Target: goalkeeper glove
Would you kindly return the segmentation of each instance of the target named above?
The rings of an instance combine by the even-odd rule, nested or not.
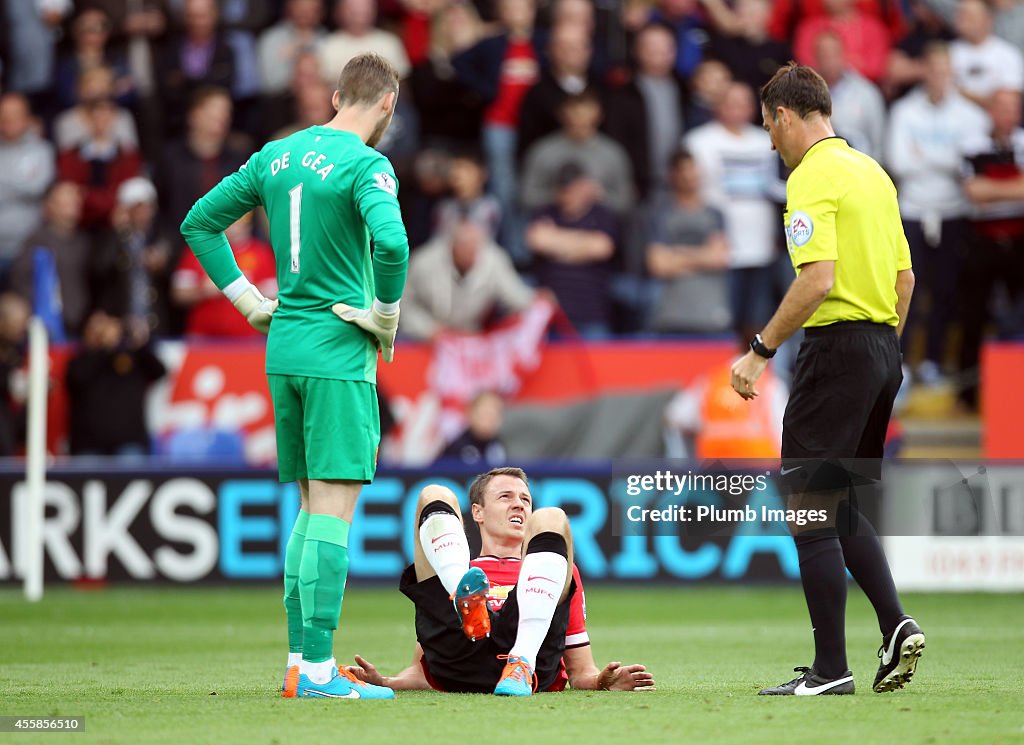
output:
[[[399,310],[395,302],[393,312],[387,313],[382,311],[383,304],[375,299],[371,309],[358,309],[343,303],[338,303],[332,306],[332,311],[344,321],[355,324],[375,337],[385,363],[393,362],[395,339],[399,317]]]
[[[235,287],[233,292],[229,294],[226,287],[225,293],[231,300],[236,309],[247,319],[250,324],[261,333],[266,335],[269,331],[272,316],[279,303],[277,299],[267,299],[256,286],[245,280],[245,284],[241,288]]]

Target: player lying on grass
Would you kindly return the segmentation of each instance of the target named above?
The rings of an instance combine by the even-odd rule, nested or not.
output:
[[[399,690],[433,689],[451,692],[494,693],[498,695],[528,696],[537,691],[559,691],[565,688],[600,690],[654,690],[655,680],[643,665],[611,662],[601,670],[595,665],[585,624],[585,601],[581,578],[572,560],[573,550],[569,521],[561,508],[533,509],[526,473],[517,467],[495,468],[477,477],[469,489],[472,517],[479,526],[482,542],[480,556],[472,561],[458,500],[448,488],[433,484],[422,490],[416,512],[415,561],[403,572],[399,589],[415,603],[417,643],[412,664],[393,677],[382,676],[373,664],[357,655],[349,671],[367,683]]]

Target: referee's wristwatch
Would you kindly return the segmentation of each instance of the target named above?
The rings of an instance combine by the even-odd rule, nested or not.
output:
[[[770,359],[775,356],[777,349],[767,347],[760,334],[756,334],[749,344],[751,350],[759,356],[766,359]]]

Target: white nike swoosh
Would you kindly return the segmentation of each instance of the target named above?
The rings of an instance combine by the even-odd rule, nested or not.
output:
[[[807,696],[820,694],[847,682],[852,682],[853,678],[851,675],[843,678],[811,688],[807,687],[806,680],[801,682],[795,689],[795,695],[800,696]]]
[[[796,466],[789,468],[780,468],[780,475],[784,476],[797,470],[799,470],[802,466]]]
[[[360,694],[355,690],[352,690],[348,693],[344,695],[331,694],[326,692],[307,689],[306,694],[315,696],[346,699],[357,699],[361,698]]]
[[[906,624],[912,620],[908,618],[903,620],[896,628],[892,634],[888,648],[883,651],[882,663],[886,665],[890,664],[894,654],[895,648],[895,643],[900,629]]]

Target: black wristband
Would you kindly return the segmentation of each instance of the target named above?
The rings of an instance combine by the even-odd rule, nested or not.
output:
[[[770,348],[765,345],[760,334],[756,334],[750,343],[750,349],[756,354],[766,359],[770,359],[775,356],[777,349]]]

